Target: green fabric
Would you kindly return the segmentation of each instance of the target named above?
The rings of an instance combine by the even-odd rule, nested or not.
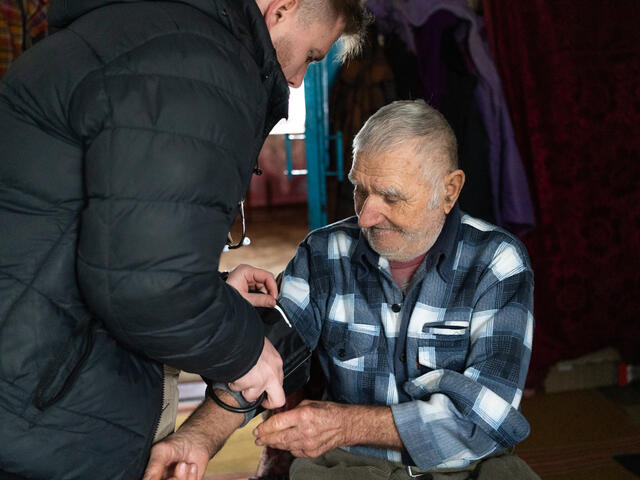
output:
[[[490,457],[474,463],[467,467],[459,469],[434,470],[422,473],[413,469],[414,477],[409,476],[407,467],[396,463],[379,459],[352,454],[340,449],[334,449],[315,459],[299,458],[293,461],[290,471],[290,480],[409,480],[413,478],[427,480],[539,480],[539,476],[535,474],[525,462],[512,452]]]

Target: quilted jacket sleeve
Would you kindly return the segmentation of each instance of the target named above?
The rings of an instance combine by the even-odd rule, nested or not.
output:
[[[75,130],[85,138],[85,182],[88,201],[82,214],[76,267],[82,291],[92,311],[121,343],[156,360],[219,381],[232,381],[247,372],[256,362],[263,345],[262,325],[255,310],[233,289],[220,280],[217,267],[226,236],[248,184],[262,138],[266,101],[258,75],[216,39],[185,35],[179,39],[158,37],[97,69],[79,85],[70,111]]]

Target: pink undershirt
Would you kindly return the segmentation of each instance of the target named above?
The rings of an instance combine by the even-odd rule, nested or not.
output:
[[[406,262],[401,262],[389,261],[389,264],[392,276],[400,288],[404,290],[410,282],[412,277],[426,255],[426,251],[425,253],[413,259]]]

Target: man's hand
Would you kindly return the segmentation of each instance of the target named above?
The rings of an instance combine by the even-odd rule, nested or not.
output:
[[[273,409],[283,406],[286,400],[284,391],[282,387],[284,375],[283,374],[283,363],[279,353],[267,338],[265,338],[262,352],[256,364],[249,372],[242,377],[229,384],[229,388],[234,391],[241,391],[245,399],[250,402],[255,401],[265,390],[268,396],[262,404],[266,409]]]
[[[253,433],[256,438],[256,445],[267,446],[283,450],[289,450],[295,457],[316,457],[336,447],[348,445],[348,440],[345,434],[349,428],[348,416],[346,414],[348,410],[347,406],[331,402],[322,402],[305,400],[295,408],[272,416],[256,428]]]
[[[349,405],[323,401],[313,401],[305,400],[295,408],[272,416],[253,430],[257,445],[264,445],[283,450],[289,450],[295,457],[316,457],[334,448],[362,444],[402,450],[404,446],[397,430],[390,407],[353,405]]]
[[[143,480],[199,480],[203,478],[209,458],[209,449],[204,445],[200,444],[188,435],[181,434],[176,432],[153,446]]]
[[[276,303],[276,299],[278,294],[277,285],[273,276],[270,272],[245,264],[241,264],[230,271],[226,283],[235,288],[249,303],[255,307],[274,307]]]
[[[152,447],[149,462],[142,480],[201,480],[204,476],[208,462],[222,447],[227,439],[242,423],[244,418],[242,414],[230,412],[221,408],[208,397],[177,431],[156,444]],[[238,406],[233,397],[226,392],[217,390],[216,395],[230,405]]]

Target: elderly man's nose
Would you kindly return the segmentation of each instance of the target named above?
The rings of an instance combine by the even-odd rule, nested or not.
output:
[[[376,204],[377,203],[374,198],[368,197],[364,202],[358,213],[358,224],[361,228],[365,228],[377,225],[384,220],[384,217],[379,209]]]

